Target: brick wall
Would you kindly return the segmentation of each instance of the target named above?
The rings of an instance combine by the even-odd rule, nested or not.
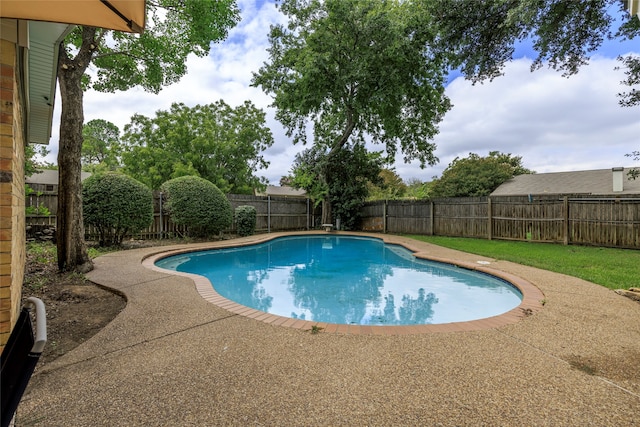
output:
[[[0,185],[0,347],[4,347],[10,332],[17,319],[19,312],[25,263],[24,158],[23,118],[18,77],[17,47],[15,43],[7,40],[0,40]]]

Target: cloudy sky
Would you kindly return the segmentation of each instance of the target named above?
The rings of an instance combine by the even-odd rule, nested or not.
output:
[[[602,169],[620,166],[638,166],[624,154],[640,149],[640,112],[639,108],[621,108],[616,93],[626,90],[619,82],[625,78],[623,72],[614,68],[620,64],[614,59],[619,55],[631,52],[640,53],[640,41],[607,43],[578,74],[567,79],[558,72],[544,68],[531,73],[532,52],[523,47],[516,52],[517,58],[505,67],[505,75],[490,82],[474,85],[462,78],[452,80],[446,90],[454,106],[440,123],[440,132],[434,140],[437,146],[436,155],[440,160],[436,166],[421,169],[417,163],[404,164],[398,155],[395,171],[404,179],[427,181],[436,176],[456,157],[466,157],[471,151],[483,156],[492,150],[522,156],[524,166],[540,173],[592,169]],[[267,60],[268,32],[271,24],[284,22],[284,18],[269,0],[257,6],[255,1],[239,0],[242,21],[232,30],[224,43],[216,44],[207,58],[189,58],[188,74],[178,83],[163,89],[157,96],[138,89],[113,94],[90,91],[84,95],[85,122],[95,119],[105,119],[115,124],[122,130],[135,112],[152,118],[157,110],[168,110],[173,102],[181,102],[189,106],[212,103],[220,99],[234,107],[248,100],[265,110],[276,143],[264,153],[270,167],[257,173],[277,185],[281,176],[289,174],[294,155],[305,147],[291,143],[281,125],[275,120],[270,98],[259,89],[250,87],[251,75]],[[49,147],[51,153],[46,160],[56,162],[60,107],[58,94],[54,116],[53,133]]]

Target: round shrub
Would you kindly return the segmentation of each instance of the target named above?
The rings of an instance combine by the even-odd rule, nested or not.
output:
[[[256,209],[252,206],[244,205],[242,206],[238,206],[235,210],[236,222],[237,228],[237,232],[239,236],[247,236],[255,234],[256,224]]]
[[[99,233],[99,245],[104,246],[119,245],[125,236],[138,232],[150,226],[153,220],[153,199],[151,190],[146,186],[133,178],[123,174],[112,172],[101,174],[95,174],[85,180],[82,187],[83,205],[83,217],[85,224],[96,227]]]
[[[167,181],[160,187],[166,198],[165,209],[175,224],[186,226],[190,235],[202,237],[220,234],[220,232],[232,224],[233,216],[231,205],[225,195],[212,183],[202,178],[194,176],[184,176]]]

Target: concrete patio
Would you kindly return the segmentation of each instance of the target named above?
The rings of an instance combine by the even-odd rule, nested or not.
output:
[[[433,257],[471,263],[486,260],[491,268],[526,279],[543,292],[545,306],[513,323],[475,331],[381,334],[319,333],[267,323],[229,311],[203,299],[191,278],[172,275],[146,268],[142,263],[147,257],[171,249],[221,246],[229,241],[113,252],[95,260],[95,269],[87,276],[96,283],[126,295],[127,307],[103,330],[75,350],[38,369],[18,410],[19,425],[66,426],[155,426],[274,425],[285,426],[350,425],[410,425],[455,426],[472,425],[627,426],[640,425],[640,304],[605,288],[576,278],[451,250],[416,241],[387,236]],[[240,241],[253,242],[275,234],[245,238]]]

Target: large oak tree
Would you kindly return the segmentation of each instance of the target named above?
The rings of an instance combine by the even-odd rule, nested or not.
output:
[[[430,196],[434,198],[439,197],[472,197],[487,196],[503,183],[514,176],[525,174],[536,173],[522,166],[522,157],[493,151],[485,158],[471,152],[467,158],[455,158],[447,167],[440,178],[433,181],[430,190]]]
[[[416,21],[412,1],[382,0],[284,0],[280,10],[289,17],[288,25],[273,26],[270,33],[269,61],[254,76],[252,83],[273,96],[273,104],[277,109],[276,118],[283,124],[295,143],[307,141],[307,127],[310,122],[313,127],[313,144],[328,156],[324,164],[333,165],[339,159],[337,155],[348,143],[363,146],[367,140],[384,146],[388,159],[393,159],[399,149],[404,155],[405,161],[417,159],[422,166],[435,163],[433,138],[438,131],[437,125],[450,107],[449,99],[443,94],[447,69],[444,59],[429,48],[435,36],[423,19]],[[323,200],[323,223],[332,223],[330,204],[331,196]],[[326,181],[326,171],[318,177]]]
[[[347,144],[335,152],[332,156],[328,157],[326,151],[317,146],[304,150],[296,156],[292,169],[291,183],[294,187],[303,188],[315,203],[325,202],[324,207],[331,210],[326,214],[334,218],[340,219],[340,229],[354,229],[359,218],[360,210],[369,193],[369,183],[381,184],[380,172],[384,162],[379,152],[368,153],[363,145],[357,144]]]
[[[83,90],[89,87],[102,91],[112,92],[138,86],[156,93],[164,86],[177,82],[186,72],[186,62],[189,54],[204,56],[208,54],[211,43],[226,38],[228,29],[235,25],[239,18],[234,0],[147,0],[147,25],[144,33],[140,35],[127,34],[93,27],[79,26],[64,41],[59,52],[58,77],[62,104],[58,161],[59,173],[59,185],[57,227],[57,244],[58,266],[60,270],[89,271],[92,267],[84,242],[84,226],[82,216],[81,186],[80,175],[81,169],[82,131],[84,122],[83,109]]]
[[[121,153],[120,140],[120,130],[116,125],[108,121],[101,119],[94,119],[85,124],[83,128],[83,144],[81,152],[81,160],[84,170],[93,172],[102,171],[112,171],[117,169],[120,165],[120,157]]]
[[[136,114],[125,127],[123,153],[124,172],[154,189],[158,189],[165,181],[185,175],[199,176],[213,183],[224,193],[252,194],[254,189],[265,184],[264,179],[256,176],[257,170],[268,167],[268,162],[263,159],[262,152],[273,144],[273,138],[270,130],[266,125],[265,113],[248,101],[234,108],[221,100],[212,104],[189,107],[181,103],[174,103],[168,111],[158,110],[154,118]]]

